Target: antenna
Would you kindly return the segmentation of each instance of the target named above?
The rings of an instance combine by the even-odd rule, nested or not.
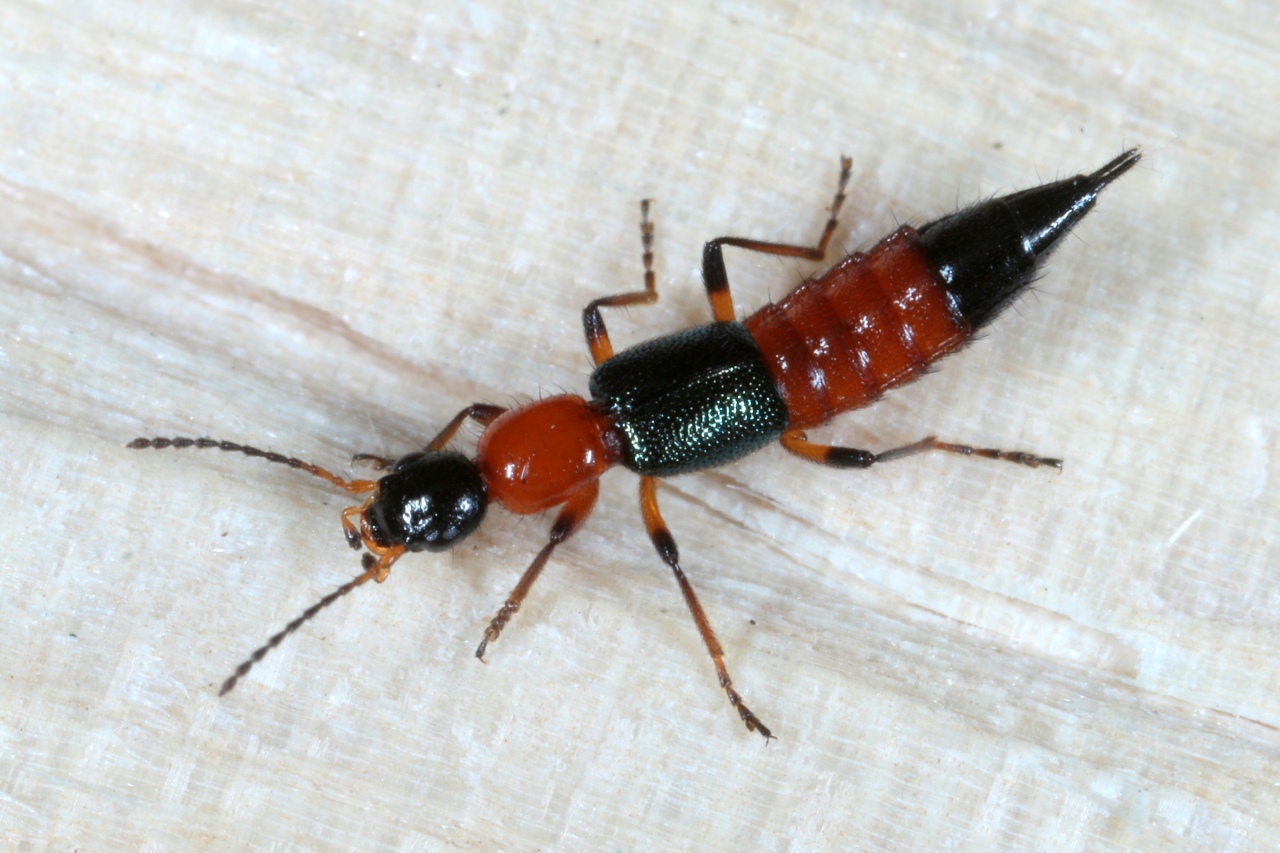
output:
[[[223,451],[243,453],[248,456],[262,458],[268,461],[286,465],[292,468],[302,470],[328,482],[352,494],[365,494],[377,490],[376,482],[369,480],[345,480],[323,468],[299,459],[237,443],[206,438],[175,437],[171,438],[148,438],[140,437],[130,442],[127,447],[133,449],[185,449],[189,448],[204,449],[215,448]]]
[[[359,586],[371,580],[384,581],[391,564],[405,551],[403,547],[379,550],[379,555],[364,553],[362,560],[363,573],[322,598],[272,636],[237,667],[233,674],[223,682],[219,692],[220,696],[227,694],[270,651],[324,609]],[[296,458],[246,445],[207,438],[173,437],[144,438],[140,437],[126,445],[132,449],[216,449],[228,452],[237,452],[307,472],[351,494],[360,495],[377,491],[378,483],[370,480],[346,480],[321,467]],[[361,538],[344,512],[344,528],[348,541],[356,548],[360,547]],[[349,512],[360,509],[354,506]]]
[[[324,609],[359,586],[374,578],[378,572],[377,560],[371,554],[365,553],[363,560],[364,572],[322,598],[289,623],[283,629],[272,636],[237,667],[233,674],[225,680],[219,691],[219,696],[223,696],[234,689],[239,680],[249,672],[253,666],[263,659],[267,653],[279,645],[283,640]]]

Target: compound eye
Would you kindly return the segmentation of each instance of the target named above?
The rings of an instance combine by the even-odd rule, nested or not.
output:
[[[389,545],[403,545],[410,551],[445,550],[464,538],[479,525],[487,509],[488,496],[477,466],[460,453],[448,450],[411,454],[397,461],[392,472],[380,480],[377,498],[367,512],[372,528]]]

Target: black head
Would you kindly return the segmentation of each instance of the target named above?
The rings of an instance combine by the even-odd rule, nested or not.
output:
[[[478,526],[486,512],[488,497],[483,480],[475,463],[458,452],[431,451],[410,454],[397,460],[390,473],[379,480],[376,496],[365,512],[372,533],[380,544],[390,546],[402,545],[409,551],[440,551],[448,549],[464,538]]]

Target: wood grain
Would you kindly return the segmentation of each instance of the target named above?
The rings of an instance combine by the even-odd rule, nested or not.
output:
[[[1280,589],[1278,189],[1277,18],[1272,4],[1039,2],[954,4],[742,3],[278,3],[7,3],[0,15],[0,403],[9,499],[0,526],[0,840],[13,849],[752,850],[1271,850],[1280,846]],[[418,446],[463,405],[585,389],[590,363],[577,317],[591,297],[640,285],[639,199],[653,197],[660,304],[608,317],[617,347],[709,317],[696,270],[702,241],[725,233],[796,242],[819,233],[842,152],[856,165],[837,240],[850,250],[972,199],[1097,167],[1132,143],[1147,153],[1058,253],[1036,291],[940,371],[813,436],[877,450],[927,436],[1066,457],[1062,475],[977,460],[919,457],[867,472],[817,471],[773,448],[722,471],[672,480],[658,496],[744,698],[780,738],[765,749],[728,709],[675,585],[641,528],[634,477],[607,475],[596,515],[556,557],[483,666],[471,656],[485,624],[545,537],[549,519],[500,515],[455,553],[403,559],[383,586],[364,586],[288,641],[223,700],[216,688],[245,653],[359,568],[337,525],[343,497],[284,468],[223,455],[125,450],[135,435],[206,435],[255,444],[340,469],[353,452],[396,454]],[[814,267],[730,251],[727,261],[740,316],[791,288]]]

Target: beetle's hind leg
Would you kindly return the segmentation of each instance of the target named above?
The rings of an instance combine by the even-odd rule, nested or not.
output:
[[[780,442],[787,451],[809,461],[835,468],[869,468],[874,464],[887,462],[933,450],[938,450],[965,455],[1007,461],[1033,468],[1045,466],[1061,470],[1063,466],[1063,459],[1044,457],[1022,451],[1008,451],[992,448],[975,448],[970,446],[939,441],[936,437],[930,436],[911,444],[878,453],[860,449],[810,443],[802,430],[789,430],[783,433]]]
[[[845,192],[850,177],[852,162],[850,158],[842,156],[837,190],[830,208],[830,214],[817,244],[811,247],[777,243],[737,237],[721,237],[705,243],[703,255],[703,273],[704,283],[715,320],[719,322],[730,322],[736,319],[722,250],[722,246],[732,246],[768,254],[795,257],[818,261],[825,259],[828,244],[838,225],[839,212],[845,199]]]

